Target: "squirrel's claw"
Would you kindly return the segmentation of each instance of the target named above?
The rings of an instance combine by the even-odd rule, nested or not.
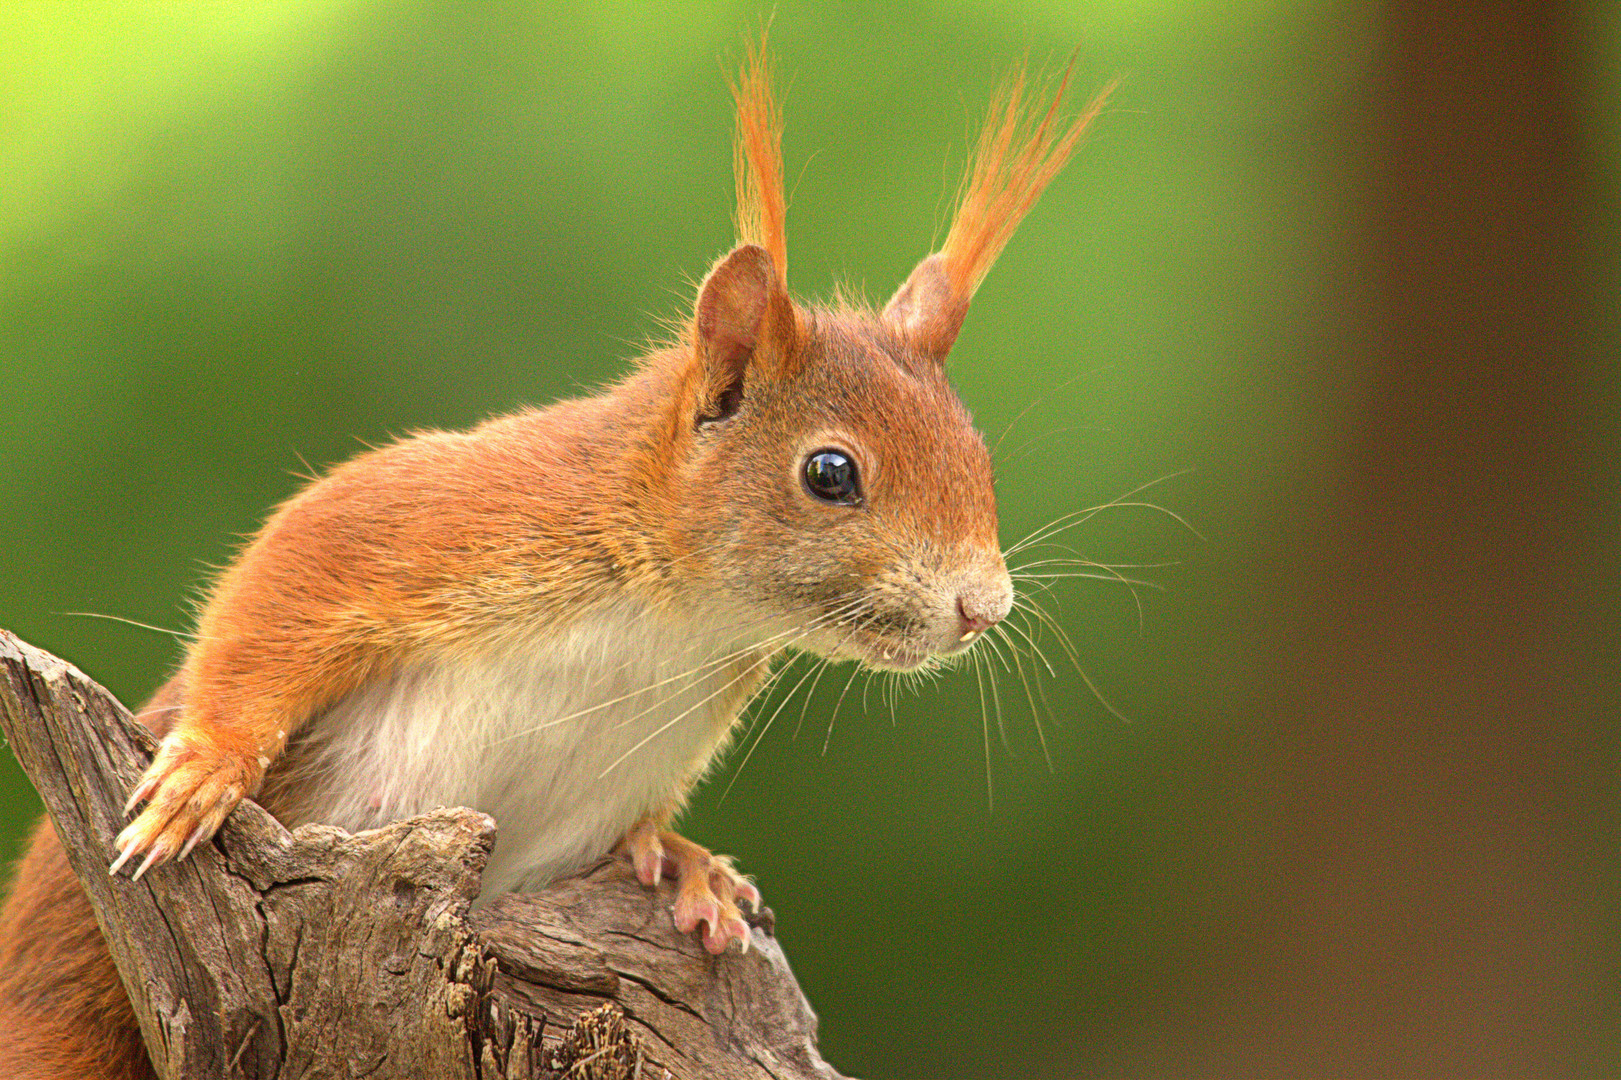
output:
[[[666,876],[675,876],[677,869],[673,861],[667,858],[660,837],[661,830],[650,820],[645,820],[627,832],[616,847],[616,852],[623,854],[630,860],[639,881],[650,888],[656,888]]]
[[[232,809],[258,784],[264,768],[233,753],[191,747],[170,736],[130,797],[130,808],[146,800],[146,807],[113,841],[119,853],[108,869],[114,876],[136,856],[145,856],[131,877],[137,881],[151,867],[186,856],[202,841],[214,835]]]
[[[132,813],[139,804],[144,801],[156,790],[161,777],[153,775],[150,770],[147,774],[132,792],[125,805],[123,811],[126,816]]]
[[[167,849],[162,843],[154,845],[138,868],[132,873],[132,881],[139,881],[148,869],[160,860],[165,859],[168,853]]]
[[[119,854],[110,865],[108,870],[109,876],[116,876],[125,864],[137,851],[136,845],[131,844],[122,848]]]
[[[757,912],[761,896],[754,884],[736,870],[727,857],[713,855],[708,850],[671,831],[660,829],[652,821],[644,821],[631,829],[616,848],[630,859],[640,882],[654,888],[666,874],[677,882],[677,898],[672,911],[673,923],[682,933],[692,933],[702,927],[701,940],[706,950],[717,955],[725,951],[732,940],[738,942],[741,951],[747,953],[751,944],[750,930],[737,903],[741,901]]]

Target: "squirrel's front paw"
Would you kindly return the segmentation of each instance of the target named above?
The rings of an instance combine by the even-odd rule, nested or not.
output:
[[[108,871],[114,875],[136,855],[146,855],[132,876],[137,881],[150,867],[172,859],[183,859],[200,842],[215,834],[230,811],[260,783],[267,761],[261,757],[246,756],[214,747],[200,747],[173,733],[164,740],[158,754],[126,804],[126,814],[145,799],[148,806],[113,842],[120,852]]]
[[[707,951],[716,955],[725,951],[731,941],[737,940],[743,953],[750,947],[750,930],[737,903],[741,901],[758,911],[761,895],[752,882],[733,867],[730,858],[719,856],[669,830],[660,829],[646,821],[628,832],[618,848],[629,857],[643,885],[656,886],[666,873],[675,878],[679,889],[673,911],[674,924],[682,933],[690,933],[703,925],[702,941]]]

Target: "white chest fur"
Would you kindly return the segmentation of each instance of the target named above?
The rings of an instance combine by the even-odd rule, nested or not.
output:
[[[484,879],[483,896],[539,885],[580,868],[608,851],[629,825],[678,801],[724,740],[731,722],[766,673],[767,652],[743,647],[720,627],[658,617],[640,610],[606,609],[578,620],[561,633],[519,645],[492,646],[476,658],[423,658],[350,695],[312,724],[301,740],[296,768],[308,771],[297,804],[283,809],[289,825],[317,820],[356,831],[447,805],[468,805],[496,817],[499,837]]]

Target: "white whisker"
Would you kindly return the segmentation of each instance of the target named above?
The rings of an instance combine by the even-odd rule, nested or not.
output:
[[[822,756],[826,755],[838,714],[844,700],[857,676],[863,669],[859,666],[855,666],[852,671],[851,675],[836,701],[834,710],[832,711],[821,751]]]
[[[750,665],[719,688],[692,705],[678,713],[644,737],[598,774],[599,780],[605,777],[637,751],[678,722],[732,687],[761,666],[773,660],[781,650],[780,648]]]
[[[994,813],[994,789],[992,775],[988,714],[984,686],[984,679],[980,656],[971,654],[979,688],[979,694],[981,707],[987,791],[987,808],[989,813]]]
[[[560,717],[552,718],[540,724],[512,733],[491,741],[491,745],[524,737],[553,726],[575,720],[668,685],[673,682],[689,680],[692,684],[703,680],[695,677],[790,637],[796,640],[830,622],[834,622],[849,609],[853,609],[863,602],[865,598],[857,598],[819,616],[807,624],[790,628],[673,675]],[[651,706],[629,717],[618,726],[628,723],[659,707],[662,702],[656,702]]]
[[[1007,558],[1058,533],[1073,527],[1108,509],[1131,507],[1149,508],[1173,518],[1197,538],[1203,539],[1201,535],[1179,515],[1155,504],[1138,501],[1128,501],[1131,497],[1157,485],[1186,474],[1192,470],[1180,470],[1144,483],[1103,504],[1070,512],[1035,530],[1002,553]]]
[[[195,641],[195,635],[158,626],[125,617],[102,613],[75,611],[56,613],[63,616],[92,618],[116,622],[134,627],[167,635],[181,641]]]
[[[746,752],[723,792],[718,804],[723,805],[727,796],[751,758],[755,750],[778,716],[809,677],[820,667],[825,665],[825,660],[809,666],[768,717]],[[782,670],[787,670],[791,663]]]

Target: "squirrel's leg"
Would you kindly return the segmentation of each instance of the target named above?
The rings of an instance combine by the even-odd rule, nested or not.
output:
[[[746,952],[750,944],[749,928],[738,905],[740,901],[758,910],[761,895],[751,881],[737,871],[728,857],[717,855],[664,827],[669,815],[656,815],[640,822],[625,833],[615,850],[629,857],[641,883],[655,887],[666,874],[677,881],[678,891],[673,913],[674,925],[685,934],[695,931],[703,923],[702,943],[709,952],[719,955],[733,939]]]
[[[244,741],[218,725],[194,722],[188,712],[180,717],[175,730],[164,739],[154,759],[128,800],[126,813],[145,800],[147,807],[114,840],[119,853],[108,872],[116,873],[137,854],[146,856],[133,873],[137,880],[150,867],[173,858],[184,858],[197,843],[214,835],[235,805],[258,788],[272,755],[259,747],[236,745]]]
[[[147,806],[114,840],[119,853],[109,870],[114,874],[136,857],[145,856],[133,873],[137,880],[149,867],[185,857],[199,843],[212,837],[241,800],[256,793],[270,764],[285,750],[289,737],[321,707],[359,683],[368,670],[367,664],[348,661],[340,642],[315,641],[313,646],[268,637],[199,644],[185,671],[186,699],[153,761],[130,796],[126,813],[144,801]]]

